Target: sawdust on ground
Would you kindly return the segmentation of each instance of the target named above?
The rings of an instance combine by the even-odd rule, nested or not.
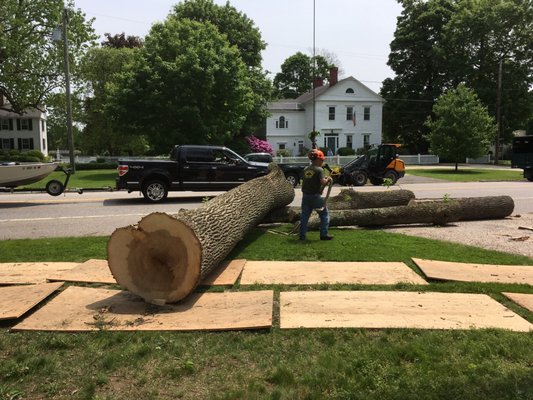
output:
[[[533,213],[515,214],[504,219],[475,221],[460,221],[444,226],[416,225],[409,225],[385,227],[384,230],[391,232],[446,241],[479,247],[487,249],[527,256],[533,258],[533,230],[519,228],[522,227],[533,228]]]

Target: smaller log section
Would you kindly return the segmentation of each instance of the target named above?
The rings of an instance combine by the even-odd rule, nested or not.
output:
[[[112,235],[108,243],[108,261],[111,272],[120,285],[150,302],[158,304],[176,302],[188,296],[205,277],[224,260],[237,243],[273,209],[283,207],[294,200],[294,190],[278,166],[271,164],[271,170],[268,175],[251,180],[211,200],[199,208],[192,210],[181,210],[175,215],[160,213],[152,213],[142,219],[137,226],[130,226],[117,229]]]
[[[485,197],[464,198],[441,200],[411,200],[408,205],[402,206],[355,210],[330,210],[330,226],[379,226],[413,224],[426,224],[443,225],[462,220],[475,220],[500,219],[510,216],[514,209],[514,200],[509,196],[489,196]],[[312,215],[309,221],[309,230],[319,229],[320,223],[319,219],[316,215]]]

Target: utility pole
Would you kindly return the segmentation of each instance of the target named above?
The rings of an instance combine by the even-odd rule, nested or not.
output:
[[[313,109],[313,122],[312,133],[313,137],[312,142],[312,147],[313,149],[317,148],[316,139],[316,111],[315,90],[316,68],[315,40],[315,0],[313,0],[313,59],[312,82],[312,87]]]
[[[495,144],[495,158],[494,163],[497,165],[499,162],[500,153],[499,155],[499,148],[501,132],[501,108],[502,86],[502,59],[500,59],[499,64],[498,76],[497,87],[496,112],[496,118],[497,128]]]
[[[75,174],[75,166],[74,145],[72,125],[72,106],[71,102],[70,79],[69,67],[68,54],[68,35],[67,37],[68,29],[68,17],[67,8],[63,8],[63,35],[64,57],[64,66],[66,93],[66,100],[67,122],[67,129],[69,148],[71,171],[72,174]]]

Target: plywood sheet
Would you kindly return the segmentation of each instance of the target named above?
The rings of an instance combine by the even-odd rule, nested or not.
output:
[[[352,284],[380,284],[387,285],[401,282],[424,285],[428,283],[405,264],[400,262],[311,262],[289,261],[246,261],[241,279],[241,285],[257,284],[286,284],[291,285],[298,284],[302,285],[326,283],[331,284],[337,283]]]
[[[24,263],[0,263],[0,285],[13,284],[27,284],[46,283],[47,275],[72,269],[80,263],[72,262],[26,262]]]
[[[49,296],[63,285],[62,281],[57,283],[47,283],[34,285],[12,286],[0,287],[0,320],[13,319],[18,318],[34,307]]]
[[[492,283],[503,283],[526,284],[533,285],[533,266],[513,265],[503,265],[481,264],[440,261],[413,258],[413,260],[428,278],[432,279],[456,281]]]
[[[215,286],[234,285],[242,271],[246,261],[245,259],[236,259],[225,262],[218,267],[208,276],[201,282],[201,285],[208,286]]]
[[[461,329],[500,328],[525,332],[533,330],[532,324],[486,295],[474,294],[374,291],[302,291],[300,292],[282,292],[280,296],[280,324],[282,329],[295,328],[343,328],[347,327],[360,328],[406,328],[429,329]]]
[[[91,259],[71,269],[53,273],[47,276],[47,280],[54,281],[77,282],[93,283],[116,284],[116,281],[110,271],[107,260]]]
[[[273,291],[265,291],[193,294],[179,304],[174,305],[156,306],[145,303],[141,298],[125,291],[70,286],[54,299],[16,326],[12,330],[85,331],[102,329],[126,331],[143,330],[187,331],[198,330],[233,330],[270,328],[272,323],[273,299]]]
[[[515,293],[503,292],[502,294],[508,298],[516,303],[532,312],[533,312],[533,294]]]

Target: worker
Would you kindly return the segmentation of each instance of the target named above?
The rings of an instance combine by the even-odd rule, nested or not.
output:
[[[330,240],[334,238],[328,235],[329,219],[329,214],[323,198],[321,196],[323,188],[331,181],[331,177],[325,177],[324,172],[322,167],[325,157],[323,152],[317,149],[312,149],[308,156],[312,164],[305,168],[303,173],[302,190],[303,193],[301,207],[300,228],[300,232],[299,236],[300,240],[305,240],[307,231],[308,221],[313,210],[317,209],[320,219],[320,240]]]

